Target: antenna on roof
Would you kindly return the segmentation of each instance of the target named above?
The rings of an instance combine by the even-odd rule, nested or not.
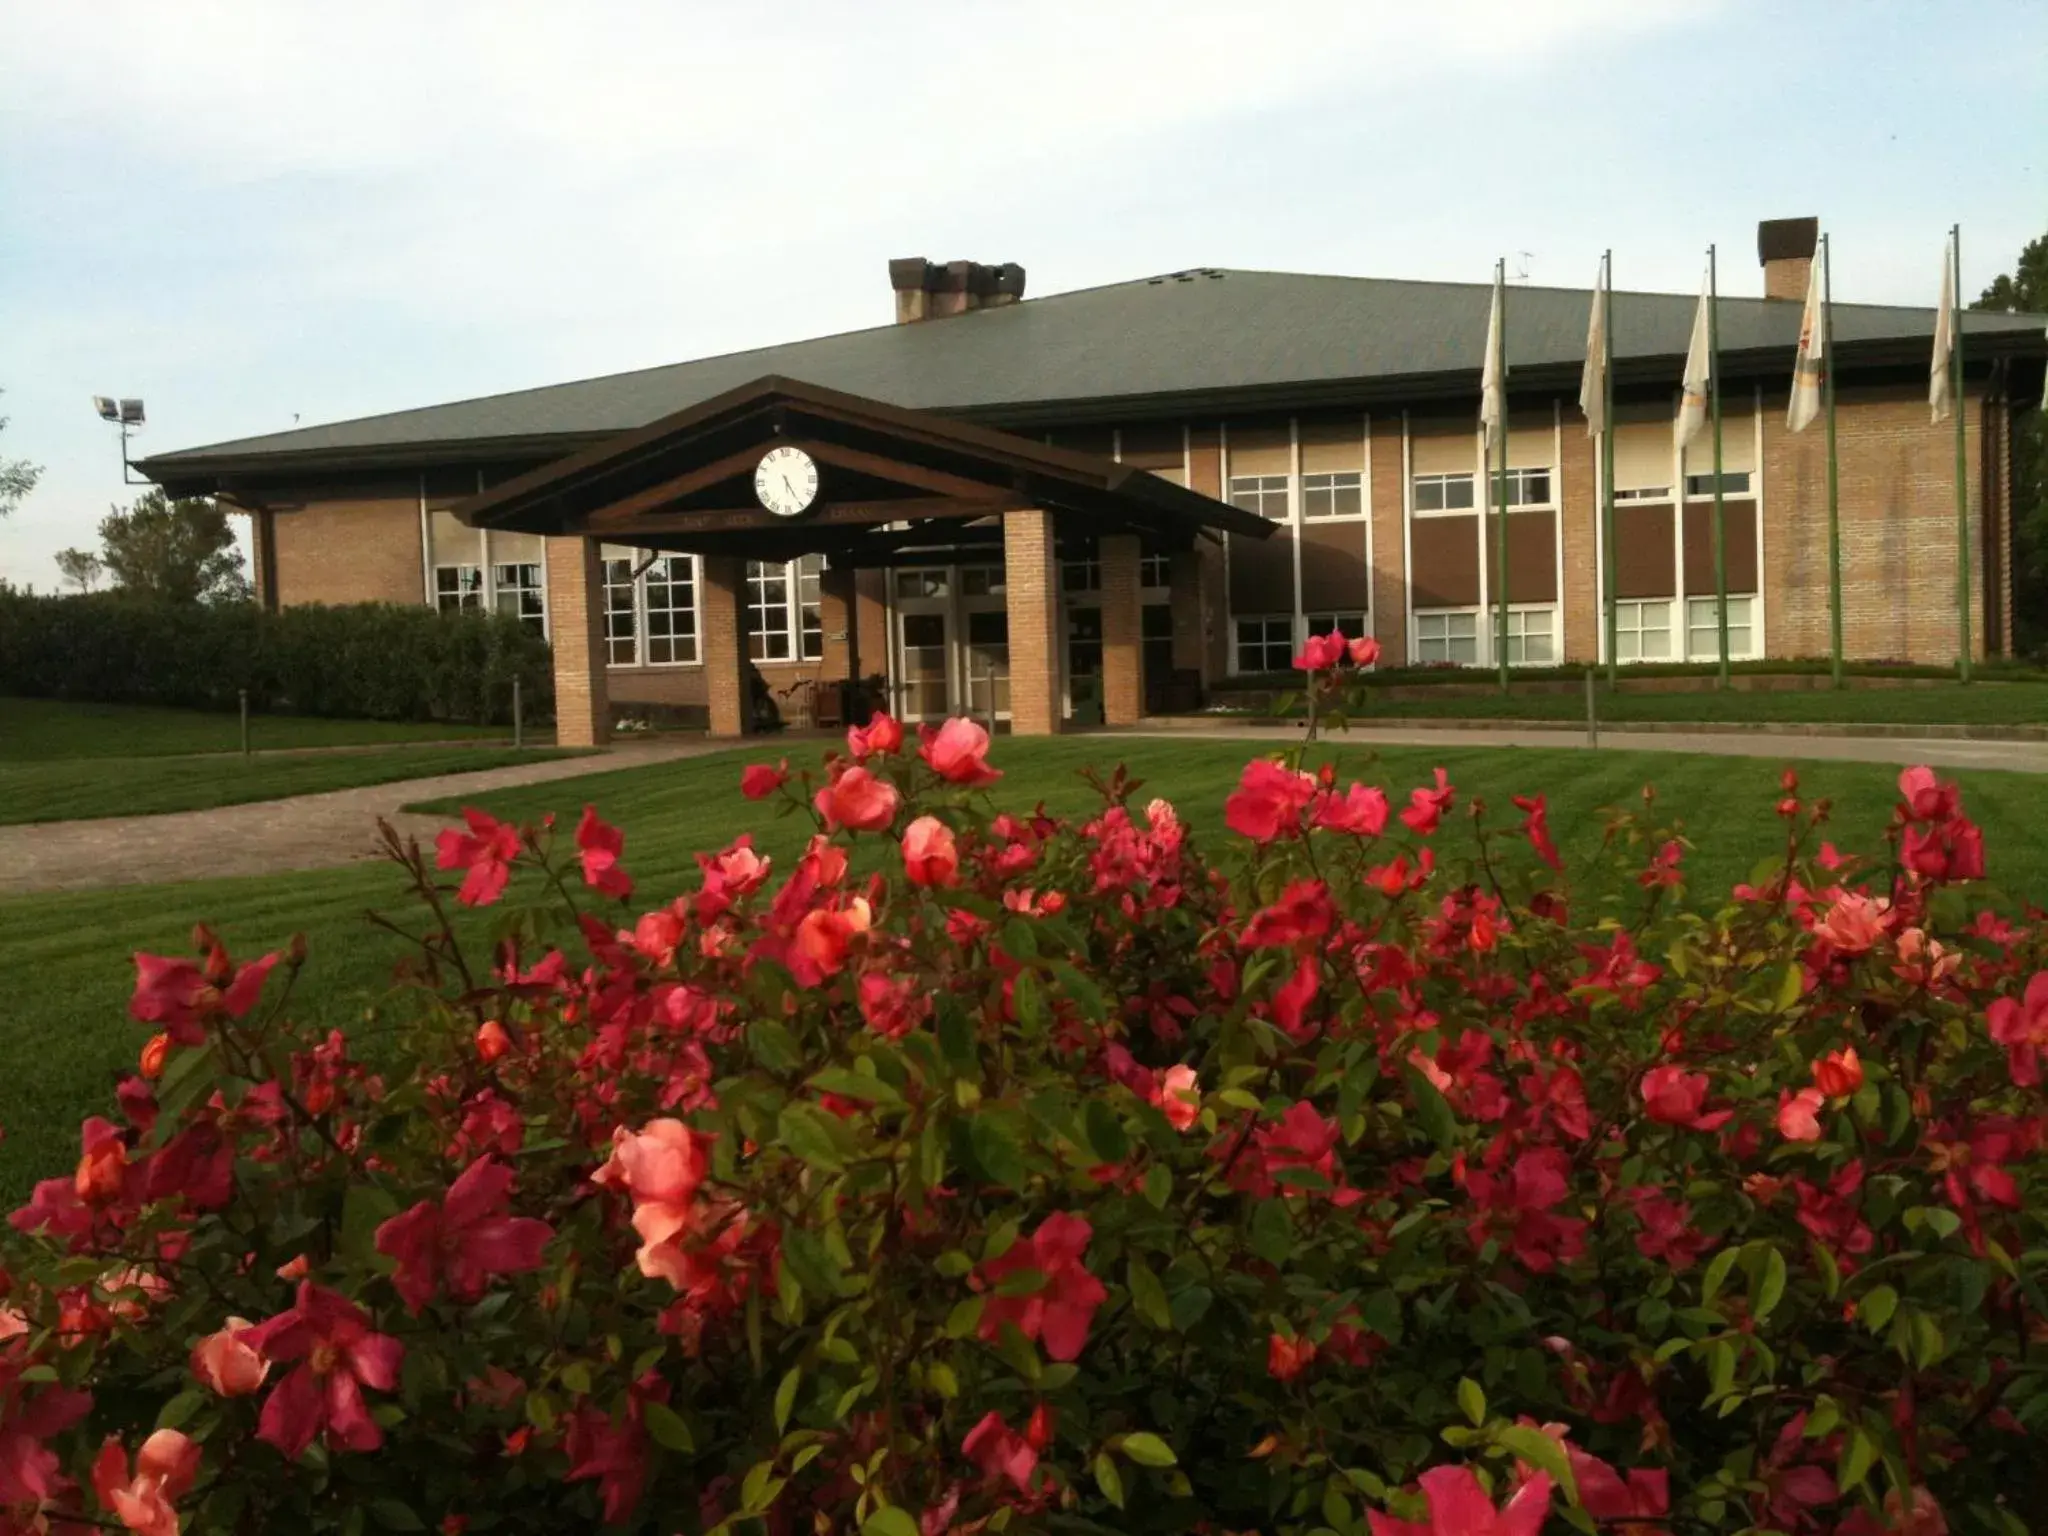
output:
[[[1518,283],[1528,283],[1530,276],[1530,271],[1534,253],[1527,251],[1519,251],[1515,253],[1518,258],[1516,268],[1509,276],[1509,280]]]

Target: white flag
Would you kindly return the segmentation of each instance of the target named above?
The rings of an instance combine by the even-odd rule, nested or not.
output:
[[[1681,401],[1675,424],[1675,444],[1682,449],[1698,436],[1707,419],[1710,376],[1710,300],[1708,283],[1704,279],[1684,369]]]
[[[1606,428],[1606,346],[1609,302],[1608,275],[1604,262],[1601,274],[1592,298],[1587,345],[1579,402],[1586,420],[1588,437],[1595,436]]]
[[[1824,263],[1814,262],[1811,266],[1808,294],[1802,316],[1787,420],[1789,431],[1801,432],[1816,419],[1820,411],[1822,376],[1829,363],[1825,355],[1826,333],[1824,313],[1828,298],[1824,290]]]
[[[1489,450],[1498,444],[1506,430],[1504,362],[1501,354],[1504,299],[1501,271],[1497,269],[1493,293],[1482,376],[1482,397],[1480,419],[1484,433],[1484,444]]]
[[[1954,313],[1956,298],[1953,282],[1953,249],[1945,243],[1941,279],[1939,305],[1935,323],[1929,400],[1931,408],[1931,420],[1938,423],[1950,417],[1953,400],[1951,365],[1957,319]]]

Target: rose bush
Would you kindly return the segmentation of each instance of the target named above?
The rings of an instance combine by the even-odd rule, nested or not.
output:
[[[918,742],[878,719],[814,775],[751,768],[745,793],[818,829],[787,866],[742,838],[701,857],[694,890],[635,897],[629,836],[588,811],[569,837],[472,813],[429,853],[386,837],[418,896],[405,1031],[375,1057],[292,1025],[293,953],[239,963],[202,929],[196,959],[138,956],[138,1072],[82,1131],[80,1160],[12,1216],[0,1310],[0,1529],[552,1532],[609,1525],[664,1532],[1274,1531],[1466,1536],[1537,1532],[2025,1533],[2048,1494],[2048,1232],[2040,1055],[2048,1046],[2048,937],[2038,913],[2000,916],[1978,889],[1983,847],[1951,786],[1909,770],[1887,853],[1860,861],[1822,841],[1827,811],[1784,784],[1785,853],[1724,900],[1686,899],[1684,849],[1646,797],[1567,884],[1536,795],[1502,822],[1444,776],[1404,794],[1265,759],[1249,764],[1212,843],[1118,771],[1087,818],[991,809],[989,742],[966,721]],[[478,952],[462,903],[495,925]]]

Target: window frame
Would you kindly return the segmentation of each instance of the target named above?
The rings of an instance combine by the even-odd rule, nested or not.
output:
[[[1368,515],[1364,472],[1360,470],[1304,472],[1300,477],[1302,521],[1321,524],[1364,522]],[[1339,491],[1354,491],[1357,497],[1357,510],[1353,512],[1317,512],[1312,510],[1317,495],[1327,495],[1333,507]]]
[[[1547,465],[1511,466],[1505,471],[1511,492],[1518,483],[1525,486],[1530,477],[1542,476],[1545,493],[1543,499],[1514,499],[1509,502],[1508,512],[1555,510],[1556,504],[1557,477],[1553,468]],[[1501,472],[1490,465],[1488,471],[1489,495],[1488,510],[1497,514],[1501,503],[1499,495]]]
[[[495,611],[502,614],[509,612],[504,601],[508,596],[514,599],[509,614],[523,623],[527,623],[539,633],[546,634],[545,569],[540,561],[493,561],[491,568],[490,590]],[[527,582],[517,573],[532,572],[532,584]],[[530,610],[527,605],[529,596],[533,600]],[[509,581],[507,572],[515,573]]]
[[[438,562],[433,566],[436,612],[485,611],[486,582],[485,568],[480,560],[476,562]],[[442,580],[444,573],[454,573],[455,585],[451,590],[444,590]]]
[[[1457,471],[1416,472],[1411,474],[1408,494],[1410,515],[1417,518],[1474,516],[1477,512],[1477,476],[1475,470]],[[1462,483],[1472,499],[1462,506],[1425,507],[1421,503],[1421,491],[1425,484],[1446,490],[1454,483]]]
[[[1277,524],[1293,522],[1294,477],[1290,472],[1252,475],[1231,475],[1226,486],[1225,500],[1231,505]],[[1268,499],[1276,495],[1279,499],[1279,510],[1277,514],[1269,510]],[[1240,495],[1252,498],[1252,505],[1239,500]]]
[[[1701,596],[1689,594],[1685,600],[1684,660],[1719,660],[1718,624],[1714,609],[1718,599],[1712,594]],[[1732,594],[1728,595],[1730,643],[1729,656],[1731,661],[1756,659],[1756,594]],[[1695,651],[1692,642],[1695,631],[1707,637],[1704,649]],[[1692,622],[1695,607],[1704,609],[1706,616],[1704,624]],[[1738,630],[1748,635],[1747,645],[1738,645],[1736,639]],[[1742,617],[1738,621],[1737,606],[1742,605]]]
[[[696,554],[641,552],[639,556],[600,557],[604,611],[604,640],[607,670],[664,670],[702,666],[701,614],[702,566]],[[677,561],[686,562],[687,582],[668,585],[687,585],[692,602],[686,611],[671,603],[659,611],[672,614],[689,612],[688,640],[690,659],[652,660],[648,580],[658,564],[666,567]],[[616,620],[623,615],[631,624],[630,634],[624,638],[631,648],[627,659],[616,659],[620,638],[615,632]],[[628,605],[615,607],[612,594],[622,589],[631,595]],[[614,579],[613,567],[623,567],[628,579],[622,582]],[[674,628],[665,639],[672,647],[682,638]]]
[[[1558,605],[1554,603],[1517,604],[1510,602],[1508,606],[1508,662],[1510,666],[1547,667],[1559,665],[1560,642]],[[1539,661],[1529,659],[1527,653],[1528,630],[1527,619],[1532,614],[1543,614],[1548,618],[1544,636],[1549,649],[1548,657]],[[1515,655],[1518,641],[1522,652],[1520,659]],[[1517,632],[1517,619],[1521,620],[1520,633]]]
[[[1417,663],[1476,667],[1484,664],[1484,649],[1481,631],[1481,610],[1476,606],[1417,609],[1413,615],[1415,642],[1415,655]],[[1423,633],[1425,620],[1470,619],[1474,629],[1470,638],[1474,653],[1470,660],[1460,660],[1454,656],[1430,657],[1425,654],[1425,647],[1431,643],[1431,638]],[[1436,638],[1446,645],[1466,637],[1446,634]]]
[[[1267,675],[1290,670],[1297,650],[1294,629],[1294,616],[1290,614],[1232,615],[1231,660],[1231,675]],[[1257,639],[1248,641],[1244,633],[1246,625],[1262,625],[1264,633]],[[1257,665],[1245,665],[1247,646],[1256,647],[1260,654]],[[1277,647],[1281,655],[1279,665],[1273,665],[1271,659]]]
[[[1754,494],[1753,486],[1754,472],[1748,469],[1737,470],[1724,468],[1720,476],[1722,499],[1751,499]],[[1687,473],[1683,478],[1684,497],[1687,502],[1714,500],[1714,472],[1710,469],[1701,474]],[[1742,482],[1739,487],[1727,483],[1738,479]],[[1694,489],[1695,482],[1703,482],[1703,489]]]
[[[1674,597],[1616,600],[1615,658],[1619,664],[1630,665],[1643,662],[1667,663],[1675,659],[1673,648],[1675,641],[1673,614],[1677,602]],[[1665,653],[1658,656],[1644,654],[1641,643],[1642,635],[1660,632],[1643,624],[1642,610],[1653,605],[1665,609],[1661,630],[1665,640]],[[1624,653],[1622,642],[1623,636],[1635,636],[1636,653],[1633,657]],[[1630,610],[1634,611],[1635,624],[1623,624],[1624,617]]]

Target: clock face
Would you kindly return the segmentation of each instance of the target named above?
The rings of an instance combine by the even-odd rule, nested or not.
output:
[[[754,479],[757,498],[764,508],[777,516],[794,517],[806,512],[815,502],[819,487],[818,467],[812,457],[800,448],[785,445],[770,449],[758,463]]]

